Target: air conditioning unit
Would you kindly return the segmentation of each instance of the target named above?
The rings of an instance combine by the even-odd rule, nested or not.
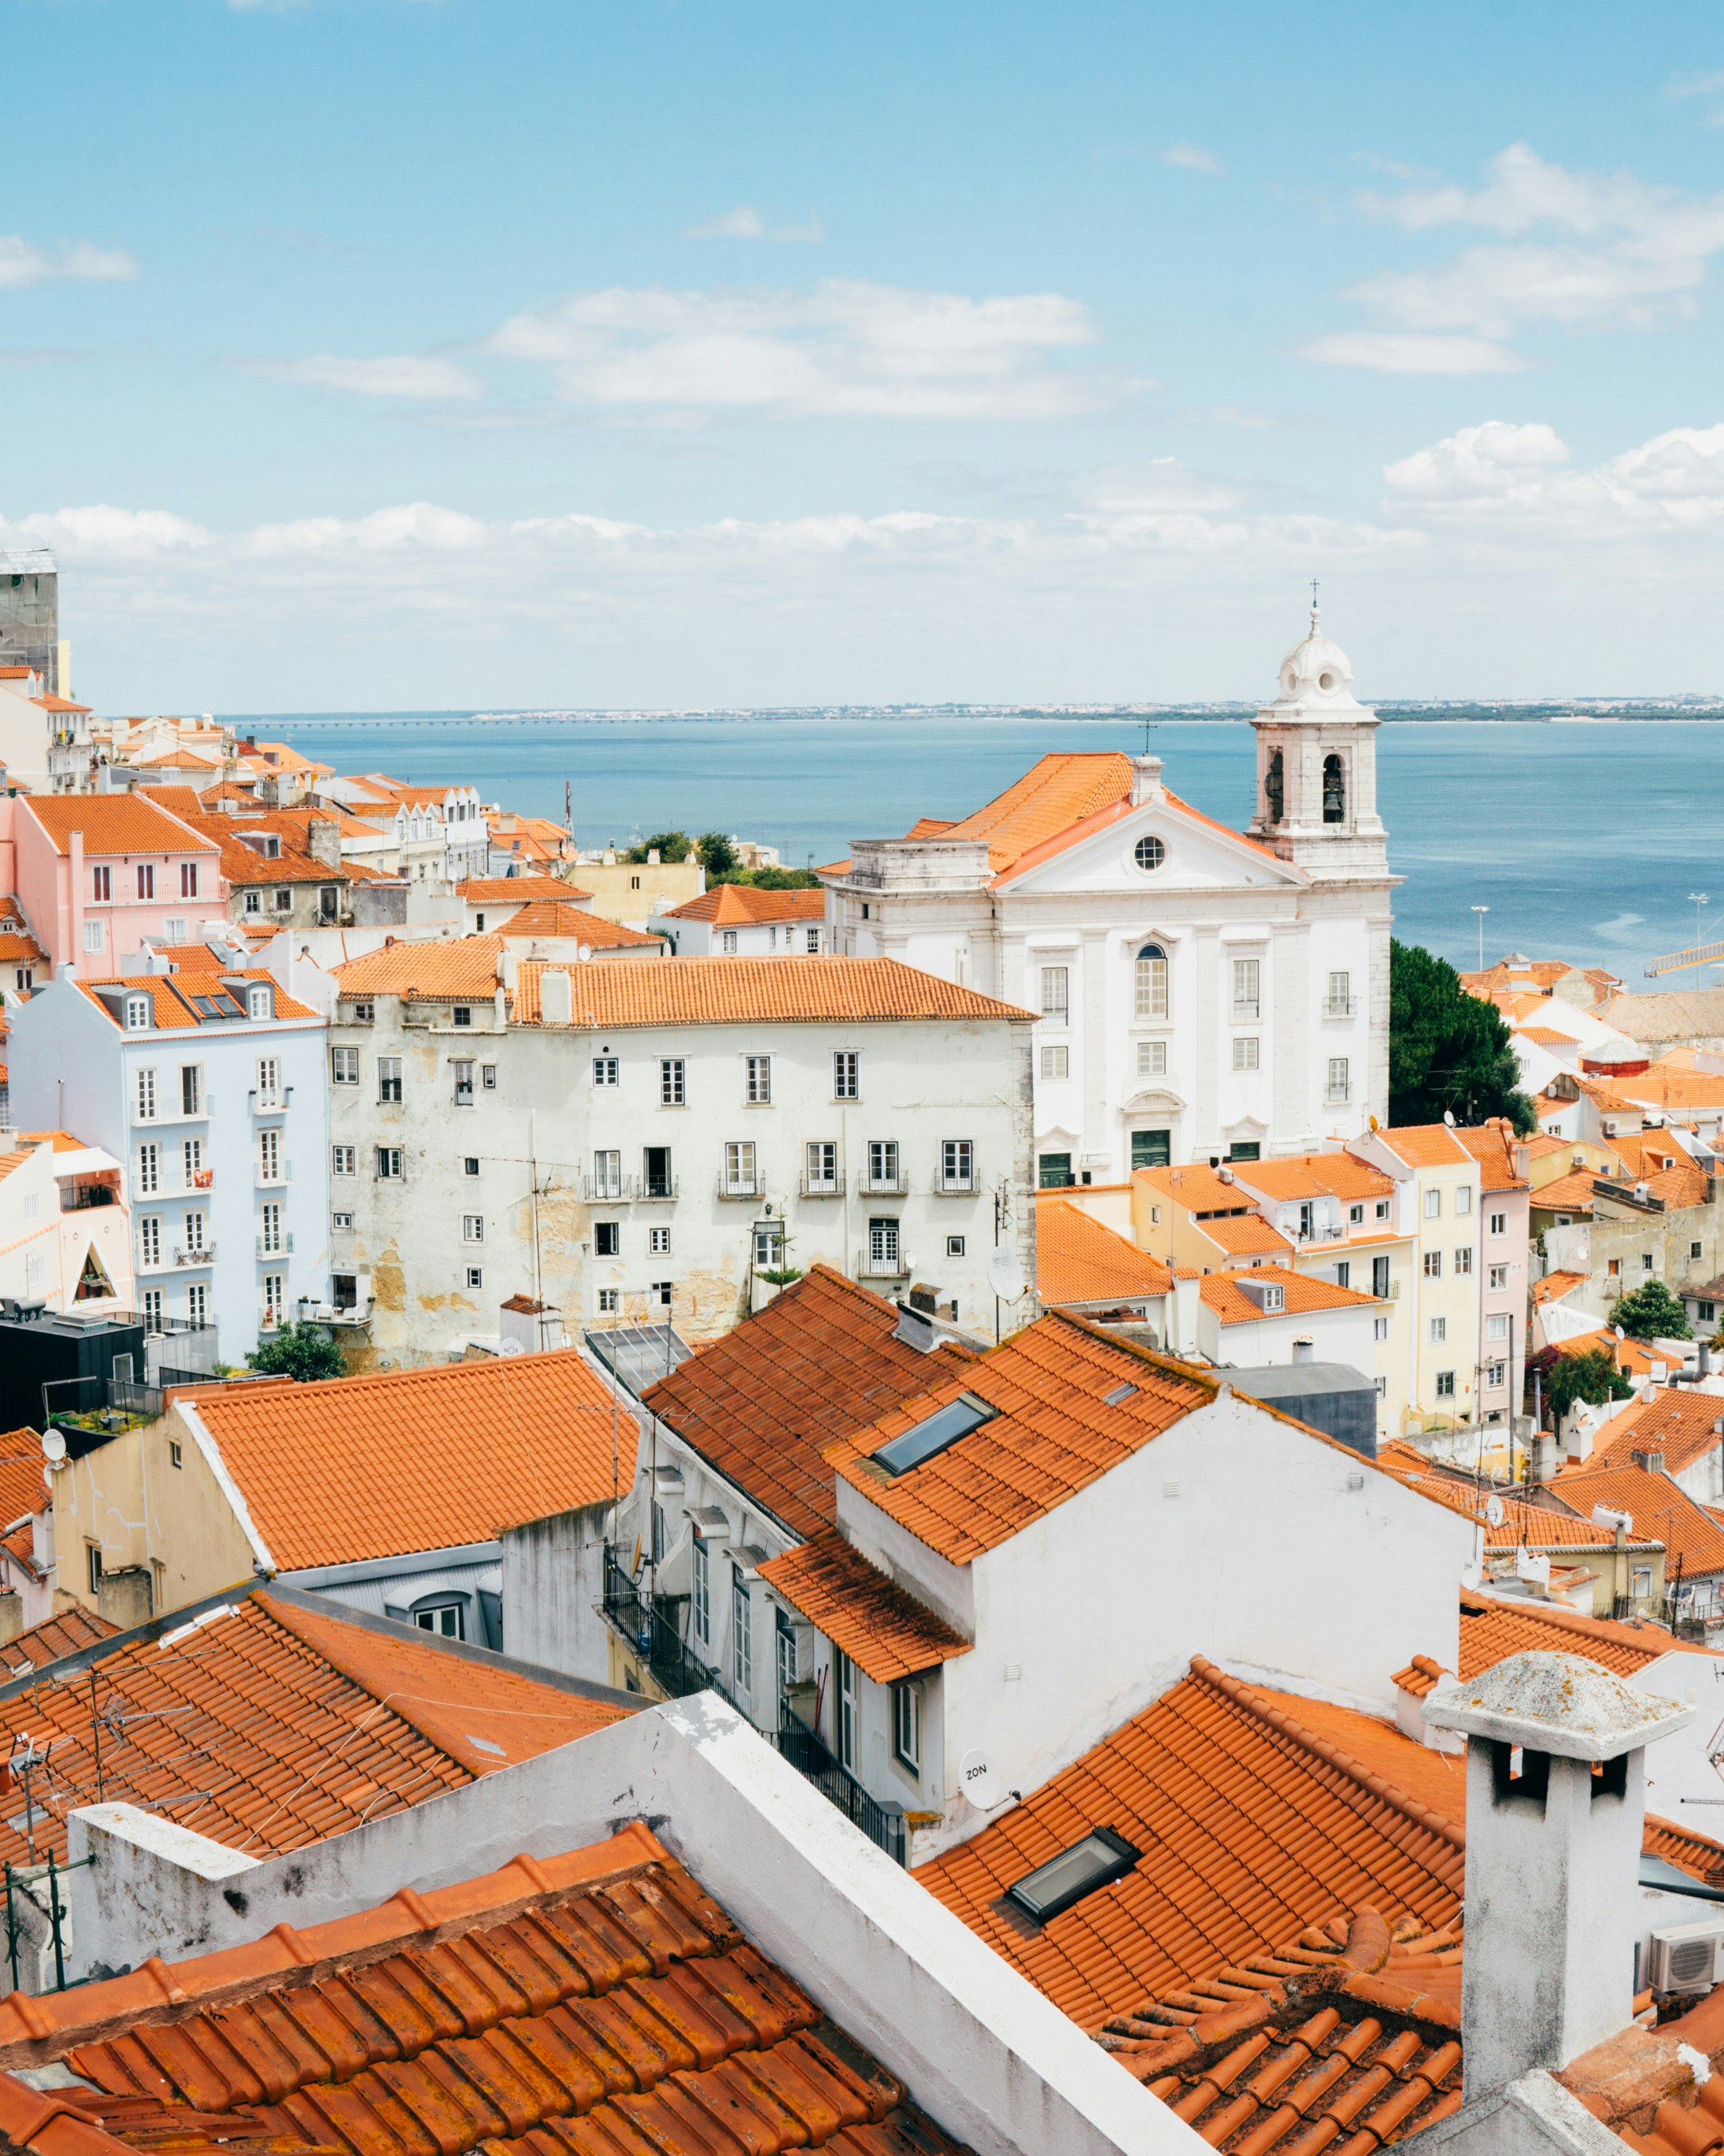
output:
[[[1682,1993],[1710,1990],[1724,1975],[1724,1916],[1652,1933],[1648,1979],[1655,1992]]]

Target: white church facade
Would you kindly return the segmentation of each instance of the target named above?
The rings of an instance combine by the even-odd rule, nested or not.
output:
[[[1387,1121],[1392,876],[1376,804],[1374,713],[1355,701],[1347,657],[1321,633],[1314,608],[1309,635],[1282,662],[1275,699],[1256,712],[1256,811],[1244,834],[1200,814],[1164,785],[1160,758],[1112,752],[1048,755],[997,799],[956,823],[926,819],[903,839],[857,841],[849,861],[824,873],[830,948],[843,954],[890,956],[1036,1012],[1034,1144],[1040,1183],[1120,1182],[1134,1167],[1306,1152]]]

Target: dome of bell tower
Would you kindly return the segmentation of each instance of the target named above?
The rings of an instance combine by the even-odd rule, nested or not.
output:
[[[1321,631],[1317,606],[1312,603],[1308,634],[1286,654],[1279,669],[1277,703],[1333,708],[1353,707],[1356,701],[1352,695],[1352,670],[1345,653]]]

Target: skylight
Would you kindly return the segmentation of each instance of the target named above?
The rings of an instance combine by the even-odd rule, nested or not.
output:
[[[916,1467],[997,1416],[999,1410],[967,1394],[945,1406],[891,1441],[871,1456],[875,1463],[895,1476]]]
[[[1041,1866],[1008,1889],[1008,1897],[1038,1922],[1045,1922],[1090,1893],[1127,1874],[1139,1861],[1141,1852],[1112,1830],[1103,1826],[1091,1831],[1074,1845]]]
[[[1125,1382],[1103,1396],[1103,1404],[1111,1406],[1118,1406],[1136,1395],[1140,1389],[1133,1383]]]

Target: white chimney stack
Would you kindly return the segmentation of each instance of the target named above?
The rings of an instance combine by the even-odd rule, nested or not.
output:
[[[1632,2014],[1639,1869],[1644,1810],[1645,1747],[1689,1723],[1694,1710],[1631,1686],[1596,1663],[1573,1655],[1531,1652],[1513,1656],[1475,1678],[1431,1693],[1423,1705],[1424,1722],[1467,1737],[1466,1861],[1462,1999],[1465,2097],[1468,2103],[1538,2068],[1555,2074],[1576,2057],[1629,2025]]]
[[[1131,798],[1133,806],[1158,803],[1162,798],[1162,761],[1159,757],[1147,755],[1135,755],[1131,759],[1133,769]]]
[[[572,1024],[572,978],[567,968],[553,968],[548,966],[541,972],[540,981],[541,1023],[549,1025],[568,1026]]]

